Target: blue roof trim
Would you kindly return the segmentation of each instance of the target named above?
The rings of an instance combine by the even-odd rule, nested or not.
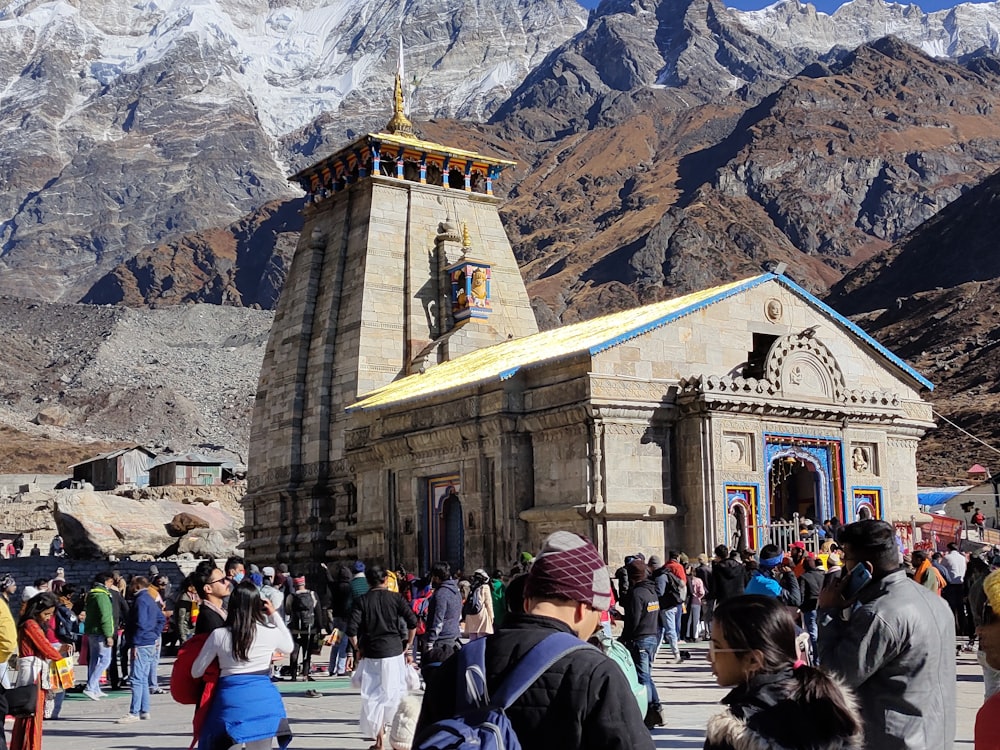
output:
[[[769,274],[769,277],[775,279],[791,291],[817,307],[838,322],[919,383],[930,390],[934,390],[933,383],[872,337],[859,326],[784,276]]]
[[[591,346],[588,353],[592,356],[651,331],[685,316],[764,283],[776,277],[772,274],[765,274],[748,280],[742,284],[671,313],[641,326],[637,327],[604,342]]]
[[[499,376],[499,380],[502,381],[506,380],[512,377],[519,371],[521,366],[519,365],[514,367],[500,372]],[[483,382],[488,382],[486,381],[480,381]]]

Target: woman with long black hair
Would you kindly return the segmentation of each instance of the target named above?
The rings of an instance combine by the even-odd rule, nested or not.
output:
[[[235,748],[258,750],[270,748],[273,739],[277,737],[279,748],[286,748],[291,739],[282,698],[270,678],[272,658],[275,652],[289,653],[295,644],[290,632],[269,601],[262,600],[257,589],[250,581],[243,581],[234,588],[230,597],[226,626],[212,631],[192,666],[191,675],[199,679],[213,661],[218,658],[220,678],[199,736],[199,750],[229,750]]]
[[[49,687],[49,663],[62,657],[69,647],[59,650],[49,642],[46,631],[59,603],[58,597],[50,592],[41,592],[32,597],[26,604],[18,624],[18,685],[33,682],[39,685],[36,708],[33,716],[15,718],[10,745],[11,750],[40,750],[42,746],[44,704]]]
[[[795,624],[789,608],[774,598],[760,595],[746,595],[728,600],[717,606],[714,612],[709,653],[713,671],[720,685],[735,688],[721,701],[728,709],[709,720],[704,750],[733,750],[751,747],[780,747],[789,750],[846,750],[863,747],[863,732],[861,718],[849,688],[822,671],[799,661]]]

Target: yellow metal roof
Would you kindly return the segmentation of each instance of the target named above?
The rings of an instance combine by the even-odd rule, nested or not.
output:
[[[426,397],[470,385],[509,378],[521,368],[553,361],[586,351],[592,355],[666,324],[695,310],[774,277],[770,273],[700,291],[673,299],[596,318],[494,345],[428,368],[425,373],[408,376],[370,393],[349,408],[354,409],[372,409]]]

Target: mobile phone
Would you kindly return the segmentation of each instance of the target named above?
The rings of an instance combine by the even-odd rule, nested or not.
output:
[[[848,582],[843,593],[845,599],[850,600],[855,598],[858,594],[872,579],[872,575],[864,563],[857,563],[848,575]]]

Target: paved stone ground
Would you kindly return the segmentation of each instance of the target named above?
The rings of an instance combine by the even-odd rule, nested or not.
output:
[[[168,695],[152,696],[152,720],[119,726],[113,721],[128,711],[129,693],[122,691],[97,703],[76,694],[68,696],[60,719],[45,723],[44,750],[182,749],[190,743],[191,707],[175,704]],[[351,688],[347,679],[321,679],[314,683],[278,683],[296,736],[291,747],[336,750],[361,750],[370,744],[359,737],[357,724],[360,702],[358,692]],[[716,686],[708,665],[706,644],[689,645],[693,658],[680,666],[656,665],[654,676],[667,709],[668,727],[654,731],[656,747],[666,750],[688,750],[703,747],[704,729],[708,718],[720,710],[718,702],[727,691]],[[975,714],[983,701],[982,675],[973,654],[961,654],[958,660],[958,727],[956,750],[971,750]],[[165,660],[160,669],[161,683],[166,683],[170,668]],[[316,688],[323,694],[318,698],[305,697],[305,690]],[[82,679],[83,671],[78,669],[78,677]]]

